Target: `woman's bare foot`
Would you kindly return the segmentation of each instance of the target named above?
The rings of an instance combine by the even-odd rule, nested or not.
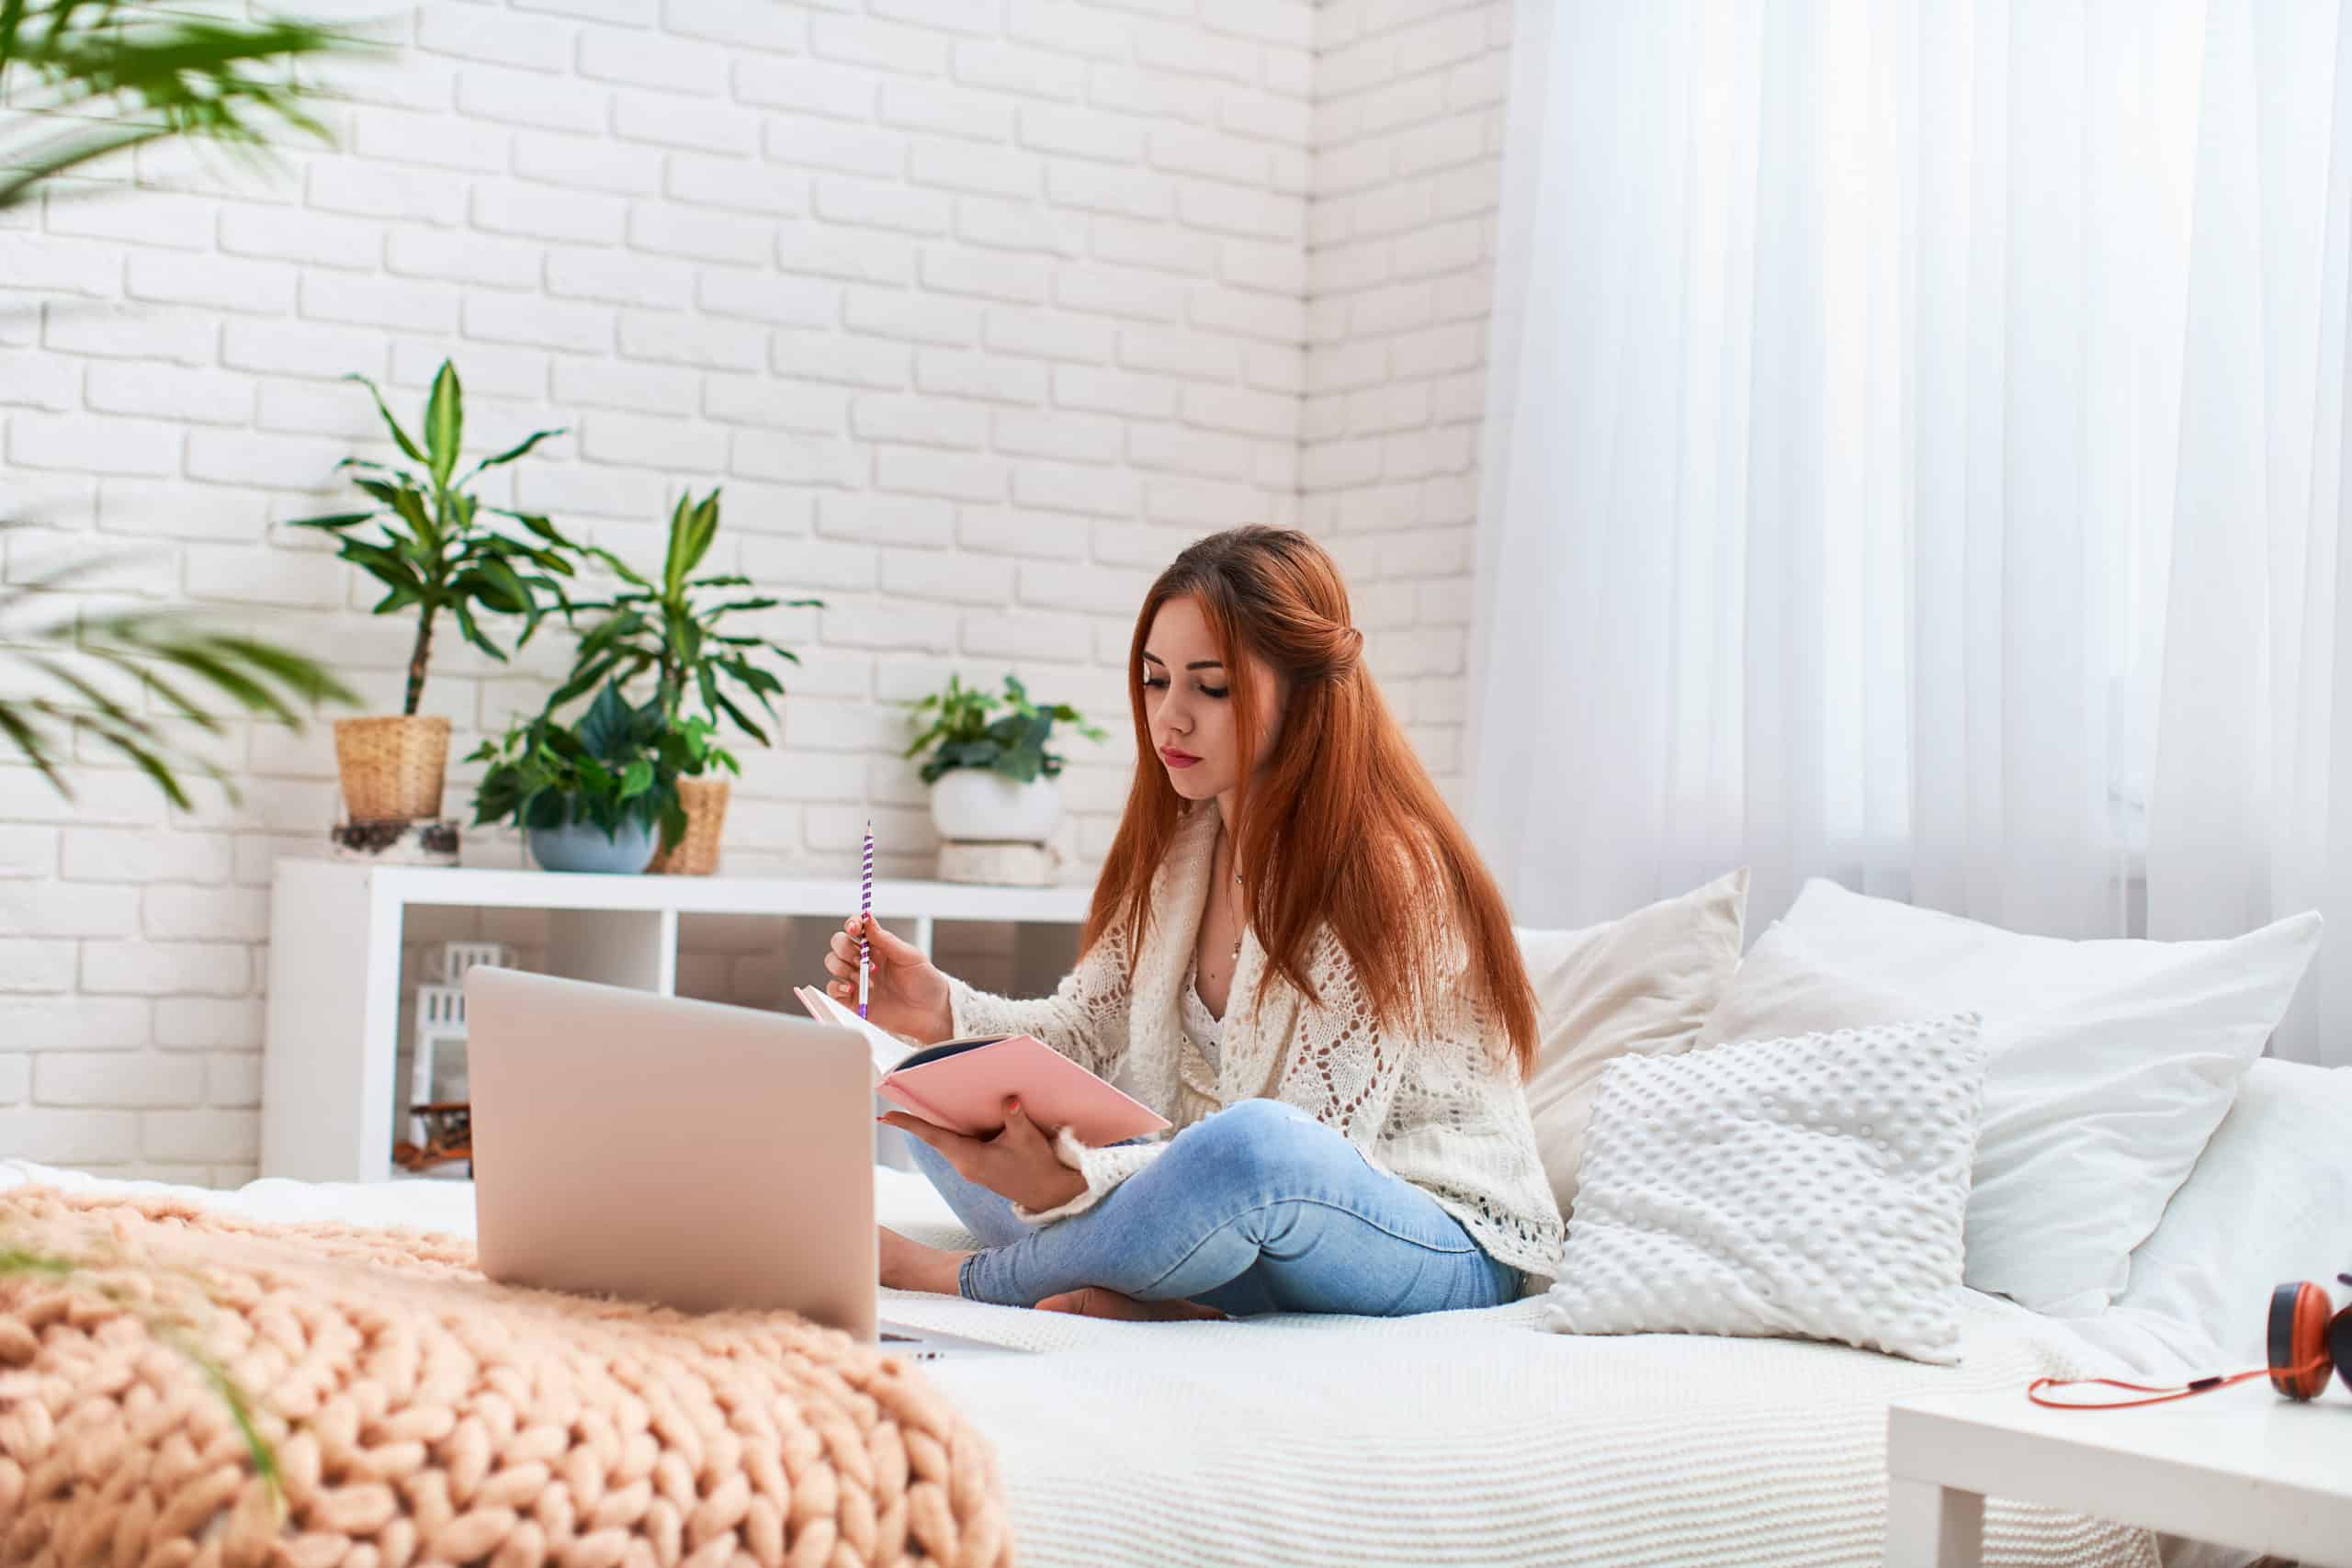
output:
[[[1187,1300],[1140,1301],[1103,1288],[1090,1286],[1051,1296],[1035,1303],[1036,1310],[1057,1312],[1129,1321],[1159,1321],[1223,1320],[1228,1315],[1219,1310]]]
[[[960,1294],[960,1266],[971,1253],[941,1249],[912,1241],[886,1227],[877,1227],[880,1284],[884,1287],[951,1295]]]

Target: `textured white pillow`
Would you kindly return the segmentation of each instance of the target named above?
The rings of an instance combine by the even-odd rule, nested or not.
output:
[[[1821,1337],[1936,1363],[1958,1360],[1963,1223],[1984,1065],[1976,1016],[1964,1012],[1952,1017],[1698,1050],[1668,1057],[1619,1057],[1604,1066],[1588,1132],[1579,1200],[1546,1314],[1550,1327],[1574,1333],[1675,1332]]]
[[[1983,1016],[1987,1063],[1984,1111],[1967,1222],[1966,1283],[2052,1315],[2098,1313],[2127,1284],[2131,1251],[2147,1238],[2228,1109],[2241,1077],[2283,1014],[2319,942],[2320,917],[2303,913],[2225,942],[2069,941],[2015,933],[1958,917],[1859,894],[1817,878],[1752,948],[1699,1043],[1758,1039],[1971,1010]]]
[[[1534,991],[1538,1015],[1540,1052],[1526,1091],[1541,1158],[1564,1217],[1572,1210],[1589,1113],[1601,1066],[1617,1055],[1670,1055],[1689,1049],[1730,986],[1739,960],[1749,873],[1743,867],[1690,893],[1646,906],[1611,922],[1567,931],[1518,929],[1514,931]]]
[[[2262,1057],[2246,1073],[2233,1105],[2151,1236],[2132,1256],[2129,1286],[2116,1300],[2116,1306],[2146,1309],[2199,1327],[2233,1359],[2260,1365],[2266,1358],[2266,1312],[2269,1292],[2277,1284],[2307,1280],[2330,1287],[2339,1270],[2352,1266],[2352,1071]]]

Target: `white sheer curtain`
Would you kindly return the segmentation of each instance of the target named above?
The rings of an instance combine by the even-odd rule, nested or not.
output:
[[[2339,547],[2352,147],[2352,28],[2336,0],[1521,0],[1492,347],[1468,771],[1471,822],[1527,923],[1582,924],[1750,863],[1757,931],[1813,875],[2016,928],[2071,936],[2226,934],[2310,906],[2330,915],[2329,942],[2276,1049],[2305,1059],[2352,1060],[2352,562]]]

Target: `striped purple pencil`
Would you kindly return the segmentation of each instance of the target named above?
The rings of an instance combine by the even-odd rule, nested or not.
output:
[[[870,913],[874,868],[874,841],[870,818],[866,825],[864,844],[860,919],[858,1015],[862,1020],[867,1017],[868,993],[868,947],[864,930]]]

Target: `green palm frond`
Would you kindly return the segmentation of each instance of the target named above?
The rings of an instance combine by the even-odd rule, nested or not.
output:
[[[289,130],[326,141],[333,138],[303,105],[322,92],[298,75],[297,66],[311,61],[362,52],[373,47],[362,35],[291,19],[246,21],[227,6],[164,0],[0,0],[0,77],[13,112],[0,127],[0,211],[33,198],[47,182],[148,142],[180,137],[198,139],[259,159],[276,133]]]
[[[215,709],[222,706],[301,730],[307,714],[323,704],[356,705],[357,696],[315,660],[235,628],[213,625],[184,611],[142,608],[91,611],[61,594],[103,563],[85,559],[34,581],[0,588],[0,685],[34,694],[0,695],[0,750],[14,750],[69,800],[74,793],[62,769],[77,726],[147,775],[178,810],[193,807],[179,775],[196,771],[220,784],[231,801],[240,798],[233,781],[215,763],[192,752],[170,735],[165,720],[182,720],[209,735],[223,728]]]

